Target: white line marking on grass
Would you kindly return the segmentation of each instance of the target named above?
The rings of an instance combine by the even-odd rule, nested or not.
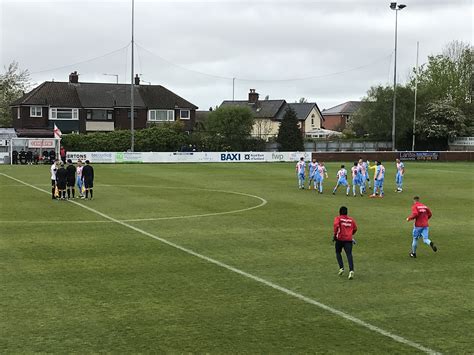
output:
[[[92,208],[75,201],[69,200],[69,202],[74,204],[91,212],[101,216],[106,219],[128,228],[146,236],[161,242],[167,245],[215,265],[216,265],[250,279],[298,299],[309,304],[314,305],[333,314],[370,330],[374,332],[392,339],[399,343],[406,345],[429,354],[441,354],[434,350],[373,325],[351,315],[286,288],[257,276],[246,272],[212,258],[206,256],[167,240],[122,221],[116,219]],[[5,174],[0,173],[2,175],[44,193],[49,194],[50,192],[37,187]]]
[[[224,190],[210,189],[186,187],[165,187],[141,185],[100,185],[100,187],[128,187],[151,188],[174,189],[181,189],[204,191],[217,192],[237,195],[249,197],[260,200],[260,204],[246,208],[235,210],[202,214],[189,215],[162,217],[139,218],[135,219],[123,219],[122,222],[135,222],[150,221],[169,220],[204,217],[216,216],[239,213],[253,210],[262,207],[269,202],[265,199],[258,196],[239,192]],[[110,223],[113,221],[99,221],[95,220],[91,221],[38,221],[24,220],[10,221],[6,220],[4,221],[0,220],[0,223],[36,224],[47,224],[52,223],[59,224],[68,223],[66,224],[75,223],[81,224],[84,223]],[[47,186],[45,185],[23,185],[19,184],[15,186]],[[39,189],[43,191],[45,190]]]
[[[146,188],[175,189],[182,190],[193,190],[202,191],[215,192],[238,195],[242,196],[249,197],[260,200],[260,204],[246,208],[236,210],[220,212],[202,214],[179,216],[163,217],[149,218],[127,219],[121,220],[124,222],[134,222],[149,221],[168,220],[189,218],[193,218],[215,216],[238,213],[243,212],[250,211],[262,207],[269,202],[263,198],[256,195],[249,194],[245,193],[226,190],[212,189],[199,188],[189,187],[164,187],[145,185],[101,185],[101,187],[123,187]]]
[[[54,224],[77,224],[106,223],[112,223],[112,221],[106,220],[92,220],[70,221],[59,221],[37,220],[0,220],[0,223],[11,224],[16,224],[20,225],[29,224],[38,224],[36,225],[47,224],[49,225]]]

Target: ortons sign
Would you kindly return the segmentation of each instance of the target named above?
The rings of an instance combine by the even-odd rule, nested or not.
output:
[[[76,162],[79,159],[84,160],[88,160],[93,163],[173,163],[196,162],[268,162],[287,162],[298,161],[302,156],[307,160],[311,159],[311,152],[67,152],[67,159],[71,159]]]

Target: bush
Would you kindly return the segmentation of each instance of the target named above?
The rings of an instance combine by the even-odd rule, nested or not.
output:
[[[128,130],[118,130],[111,132],[101,132],[86,134],[71,134],[63,135],[62,144],[67,151],[112,151],[123,152],[129,150],[131,145],[131,132]],[[188,137],[182,130],[180,123],[173,123],[171,124],[161,124],[144,129],[135,131],[135,151],[179,151],[183,145],[188,142]]]

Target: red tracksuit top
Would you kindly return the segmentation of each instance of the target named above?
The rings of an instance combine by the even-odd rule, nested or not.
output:
[[[429,225],[428,220],[431,218],[432,214],[430,209],[425,205],[419,202],[416,202],[412,207],[412,212],[410,216],[407,218],[410,220],[415,220],[415,227],[428,227]]]
[[[337,240],[344,241],[353,241],[352,235],[356,233],[357,229],[357,225],[354,219],[345,215],[340,215],[334,218],[334,234]]]

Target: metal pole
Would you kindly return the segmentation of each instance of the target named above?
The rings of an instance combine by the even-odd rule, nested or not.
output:
[[[130,122],[131,136],[131,152],[134,152],[134,118],[135,120],[134,113],[134,0],[132,0],[132,15],[131,48],[131,83],[130,87],[131,95],[131,103],[130,105],[131,109],[130,116],[131,124]]]
[[[232,81],[232,100],[235,101],[235,78],[233,78]]]
[[[395,9],[396,16],[395,27],[395,39],[394,60],[394,73],[393,94],[393,100],[392,121],[392,151],[396,151],[395,139],[396,139],[395,133],[396,131],[396,84],[397,78],[396,80],[397,58],[397,27],[398,13],[398,9]]]
[[[414,110],[413,125],[412,144],[412,151],[415,151],[415,138],[416,118],[416,114],[417,106],[416,108],[417,102],[417,93],[418,77],[418,73],[419,67],[418,69],[419,49],[419,43],[417,40],[417,45],[416,64],[415,83],[414,102]]]

